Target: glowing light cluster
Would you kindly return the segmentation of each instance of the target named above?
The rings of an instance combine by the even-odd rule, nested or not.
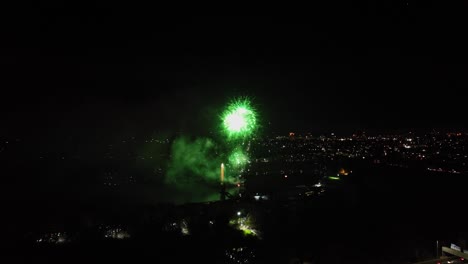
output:
[[[234,150],[229,157],[229,160],[230,164],[236,167],[239,167],[245,165],[249,160],[248,156],[239,148],[238,148]]]
[[[249,214],[244,215],[241,211],[238,211],[236,215],[237,215],[237,217],[229,221],[229,224],[234,227],[238,230],[242,231],[244,235],[249,236],[260,236],[259,232],[255,227],[255,221],[253,216]]]
[[[257,115],[255,111],[251,105],[251,102],[247,99],[240,99],[232,102],[223,113],[222,118],[223,129],[226,134],[229,138],[244,138],[250,135],[255,131],[257,124]]]

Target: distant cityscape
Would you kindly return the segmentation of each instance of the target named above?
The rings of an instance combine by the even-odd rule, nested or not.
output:
[[[19,235],[17,239],[37,246],[54,245],[73,245],[77,243],[123,241],[151,243],[155,237],[186,241],[192,238],[201,239],[206,236],[217,238],[221,234],[240,241],[223,248],[218,258],[227,263],[256,263],[256,259],[265,258],[265,252],[241,239],[261,241],[266,237],[271,241],[282,241],[283,236],[294,238],[313,235],[325,240],[333,229],[318,231],[316,227],[342,217],[342,213],[349,215],[357,211],[365,218],[372,217],[374,210],[386,211],[367,204],[369,200],[379,199],[382,207],[391,196],[391,204],[398,205],[402,211],[415,209],[412,204],[419,202],[413,195],[413,190],[419,186],[415,182],[425,179],[427,193],[419,192],[426,197],[432,197],[439,187],[438,182],[464,182],[459,179],[468,173],[468,132],[440,132],[434,131],[429,133],[412,133],[369,135],[358,133],[347,136],[301,134],[292,132],[282,135],[267,137],[257,137],[244,143],[250,157],[245,168],[235,178],[235,184],[228,185],[229,199],[224,201],[216,184],[209,187],[212,192],[209,199],[201,200],[194,199],[183,204],[159,203],[137,209],[124,207],[91,210],[80,214],[80,220],[64,220],[75,224],[60,224],[61,219],[75,219],[71,216],[51,216],[44,217],[42,226]],[[66,151],[46,144],[42,148],[23,139],[3,138],[0,145],[0,158],[3,170],[12,175],[23,167],[31,167],[30,172],[38,175],[59,174],[83,181],[84,186],[97,186],[110,192],[148,185],[154,186],[162,182],[167,172],[167,163],[171,158],[171,148],[174,138],[139,138],[131,137],[114,142],[103,142],[90,148],[77,146]],[[421,260],[436,257],[431,247],[416,243],[409,246],[420,252],[416,259]],[[448,246],[458,236],[442,238],[440,246]],[[445,197],[461,194],[452,187],[445,192]],[[352,226],[367,225],[360,220],[353,220]],[[465,240],[457,242],[465,253]],[[292,234],[275,234],[281,229]],[[343,227],[340,232],[351,232],[352,236],[357,235]],[[398,190],[398,198],[394,196],[393,189]],[[400,257],[408,258],[414,253],[409,253]],[[438,195],[432,202],[439,203]],[[272,219],[288,219],[283,222]],[[309,225],[310,220],[318,224]]]
[[[332,133],[327,135],[314,136],[310,134],[296,134],[292,132],[288,134],[266,138],[256,138],[250,142],[252,157],[247,173],[256,175],[261,174],[275,174],[310,173],[297,166],[286,165],[290,163],[300,164],[319,161],[323,164],[331,162],[337,163],[344,160],[362,160],[366,162],[380,165],[406,168],[410,167],[435,172],[458,174],[468,174],[468,133],[462,132],[443,133],[434,131],[430,133],[419,133],[386,134],[369,136],[363,133],[346,136],[336,136]],[[146,169],[145,173],[161,177],[165,174],[165,165],[170,156],[171,139],[166,138],[160,139],[153,138],[139,139],[131,137],[117,142],[112,142],[101,146],[97,145],[89,150],[82,150],[79,145],[74,147],[75,151],[56,149],[46,146],[42,149],[29,141],[20,139],[2,139],[0,146],[0,157],[4,160],[13,160],[17,163],[26,162],[33,162],[40,171],[41,164],[46,166],[51,162],[57,165],[67,166],[71,169],[75,166],[83,167],[83,163],[89,166],[89,162],[99,161],[98,165],[92,164],[92,168],[99,177],[102,184],[111,187],[122,185],[141,183],[141,176],[129,172],[129,167],[122,164],[137,162]],[[275,166],[262,166],[261,163],[278,163],[284,164],[275,171],[270,171]],[[28,148],[32,145],[33,149]]]

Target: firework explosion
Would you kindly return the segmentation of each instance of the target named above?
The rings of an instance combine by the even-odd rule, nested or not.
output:
[[[257,129],[258,116],[256,111],[252,106],[251,101],[247,98],[240,98],[232,101],[221,114],[221,133],[223,140],[217,143],[213,139],[207,138],[198,138],[194,140],[187,137],[179,137],[172,142],[171,151],[171,159],[168,164],[167,172],[165,176],[165,182],[175,187],[182,194],[196,195],[203,196],[203,191],[210,188],[210,184],[220,182],[229,188],[235,184],[239,188],[241,183],[240,178],[250,160],[248,151],[249,147],[248,141],[252,138]]]
[[[258,115],[249,98],[244,97],[242,98],[234,99],[226,108],[224,112],[222,113],[221,118],[222,131],[228,145],[231,149],[229,153],[226,157],[230,166],[231,181],[234,175],[240,176],[249,162],[248,148],[244,148],[246,142],[253,136],[257,129]]]
[[[230,164],[234,166],[235,167],[241,167],[245,165],[249,160],[249,159],[246,153],[239,148],[235,148],[231,154],[228,159],[229,159]]]
[[[232,102],[222,114],[222,120],[223,130],[226,135],[228,139],[244,139],[249,136],[251,136],[257,127],[257,114],[255,110],[251,105],[250,100],[246,99],[237,99]]]

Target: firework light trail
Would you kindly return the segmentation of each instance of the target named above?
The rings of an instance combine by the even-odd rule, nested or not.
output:
[[[221,163],[221,164],[220,179],[222,185],[224,182],[224,163]]]

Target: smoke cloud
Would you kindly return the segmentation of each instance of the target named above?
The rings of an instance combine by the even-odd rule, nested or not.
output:
[[[175,139],[171,148],[171,158],[169,162],[168,168],[165,181],[169,184],[176,185],[180,188],[184,189],[194,184],[219,184],[220,170],[220,165],[222,161],[222,155],[219,154],[218,148],[214,141],[208,138],[200,138],[193,140],[186,137],[180,137],[182,138]]]

